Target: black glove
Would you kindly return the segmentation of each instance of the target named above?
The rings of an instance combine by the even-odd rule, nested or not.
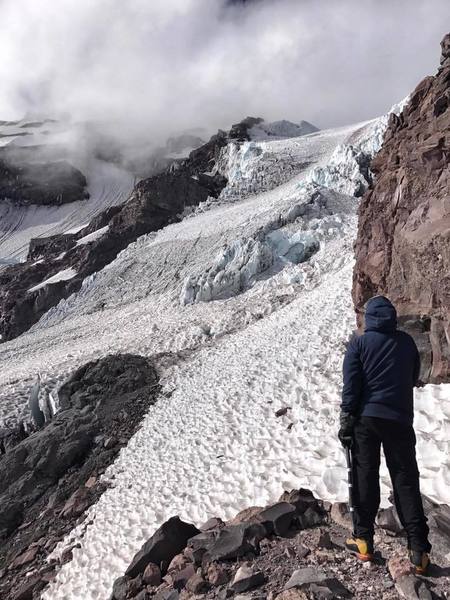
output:
[[[356,419],[351,413],[341,412],[340,417],[340,428],[338,433],[338,437],[342,445],[346,448],[351,448],[353,441],[353,430]]]

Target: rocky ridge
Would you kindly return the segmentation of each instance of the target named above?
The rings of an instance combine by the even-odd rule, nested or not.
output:
[[[365,599],[395,600],[399,598],[414,599],[448,598],[450,571],[442,566],[447,561],[450,537],[450,509],[425,500],[431,522],[431,538],[435,545],[434,564],[427,579],[414,576],[401,539],[403,534],[394,507],[380,511],[376,536],[377,553],[374,563],[361,563],[344,551],[343,543],[351,528],[351,522],[346,503],[331,504],[317,500],[309,490],[301,489],[283,493],[278,502],[268,507],[253,507],[246,509],[227,522],[214,517],[198,529],[174,516],[165,522],[145,544],[132,560],[125,573],[114,582],[111,600],[186,600],[190,598],[252,600]]]
[[[0,496],[0,597],[4,600],[25,600],[39,597],[39,593],[54,576],[56,567],[71,559],[71,549],[67,548],[60,558],[47,561],[48,556],[62,539],[79,523],[86,519],[86,509],[96,502],[106,488],[101,476],[136,430],[149,407],[155,402],[160,390],[158,376],[152,362],[147,358],[135,355],[113,355],[87,364],[75,371],[58,391],[59,409],[53,419],[48,418],[43,426],[30,434],[28,426],[12,431],[1,431],[0,474],[2,485]]]
[[[399,116],[391,115],[382,147],[370,166],[374,179],[372,186],[362,199],[359,210],[359,224],[356,245],[356,263],[354,273],[353,297],[356,308],[359,312],[367,299],[376,294],[386,294],[397,307],[402,327],[414,336],[421,352],[423,361],[421,378],[425,381],[439,382],[450,381],[450,120],[450,33],[443,38],[441,62],[437,74],[424,79],[413,92],[407,105]]]

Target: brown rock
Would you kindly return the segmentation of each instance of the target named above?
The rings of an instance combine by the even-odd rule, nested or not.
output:
[[[205,592],[209,590],[209,585],[202,576],[196,573],[187,581],[186,586],[187,591],[196,594],[200,594]]]
[[[172,579],[172,584],[175,589],[180,590],[184,588],[191,577],[193,577],[196,573],[194,566],[192,564],[188,564],[185,568],[179,571],[173,571],[170,575]]]
[[[395,556],[388,561],[388,568],[392,578],[395,581],[406,575],[412,574],[414,572],[411,563],[408,558],[403,557]]]
[[[307,509],[311,507],[315,509],[318,507],[318,500],[316,499],[311,491],[303,488],[283,492],[278,502],[285,502],[294,505],[299,513],[304,513]]]
[[[21,554],[13,560],[9,568],[11,569],[15,569],[33,561],[35,558],[39,550],[38,546],[33,547],[29,549]]]
[[[232,586],[233,591],[237,593],[245,592],[261,585],[265,582],[264,574],[260,571],[254,570],[251,563],[243,563],[237,571],[233,579]]]
[[[258,517],[261,511],[264,510],[264,507],[260,507],[254,506],[256,507],[250,507],[243,510],[238,513],[235,517],[228,521],[227,520],[227,525],[236,525],[241,523],[252,522],[258,522]]]
[[[89,489],[95,486],[97,479],[95,476],[92,476],[86,481],[85,486],[85,487]]]
[[[173,571],[181,570],[185,568],[191,561],[184,553],[182,554],[177,554],[171,561],[167,569],[169,573]]]
[[[127,589],[128,593],[132,597],[136,595],[142,588],[144,583],[142,575],[138,575],[138,576],[128,581]]]
[[[337,502],[332,505],[330,513],[331,518],[334,522],[351,531],[353,530],[353,526],[351,517],[349,512],[347,503],[341,502]]]
[[[153,563],[149,563],[144,571],[143,578],[143,582],[147,585],[156,586],[160,585],[161,581],[161,572],[159,566]]]
[[[81,515],[86,509],[89,505],[88,495],[88,491],[85,487],[81,487],[72,494],[72,495],[67,501],[62,510],[61,516],[68,518],[69,517],[75,517]]]
[[[219,528],[224,526],[225,524],[223,520],[219,518],[214,517],[210,519],[200,527],[200,531],[208,531],[210,530]]]
[[[207,574],[207,579],[211,585],[215,586],[219,586],[228,583],[229,579],[229,575],[225,569],[219,565],[215,563],[211,563],[208,567]]]
[[[436,76],[425,78],[413,92],[409,103],[399,117],[390,119],[382,148],[370,165],[375,181],[360,203],[358,233],[355,248],[356,260],[353,283],[353,297],[358,312],[368,299],[377,294],[386,294],[397,308],[400,327],[412,335],[418,345],[422,360],[421,380],[439,382],[450,380],[450,170],[450,113],[448,100],[450,92],[450,61],[448,55],[450,35],[443,39],[441,67]],[[363,319],[359,314],[358,326]]]

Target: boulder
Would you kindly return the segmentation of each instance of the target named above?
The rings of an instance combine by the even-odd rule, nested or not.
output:
[[[412,564],[407,557],[393,556],[388,562],[388,569],[390,573],[393,580],[396,581],[401,577],[412,574],[414,571]]]
[[[175,571],[171,573],[172,584],[175,589],[179,591],[185,587],[188,581],[196,572],[193,564],[188,564],[186,567],[178,571]]]
[[[403,527],[401,523],[396,510],[394,506],[385,509],[381,509],[378,513],[376,520],[376,524],[380,527],[384,529],[389,533],[396,535],[400,534],[403,530]]]
[[[220,530],[211,545],[207,546],[206,553],[207,559],[210,561],[231,560],[243,556],[249,552],[257,552],[259,548],[259,543],[268,533],[262,524],[243,524],[234,526],[228,526]]]
[[[313,583],[317,583],[325,581],[327,578],[326,574],[321,571],[311,567],[307,567],[298,569],[292,573],[291,577],[285,585],[283,590],[288,590],[293,588],[301,587]]]
[[[221,566],[215,563],[211,563],[208,567],[207,572],[207,579],[212,586],[219,586],[225,584],[229,581],[229,575],[227,571]]]
[[[125,576],[121,576],[115,580],[113,584],[112,597],[113,600],[126,600],[128,592],[128,585],[130,580],[131,579]]]
[[[186,584],[186,590],[194,594],[201,594],[209,590],[209,584],[205,580],[200,574],[194,574],[188,581]]]
[[[264,510],[264,507],[255,506],[244,509],[227,522],[227,525],[235,525],[243,523],[255,523],[259,522],[259,516],[260,512]]]
[[[264,584],[265,580],[264,574],[260,571],[254,570],[249,563],[245,563],[239,567],[232,581],[231,588],[235,593],[245,592],[249,590]]]
[[[318,505],[318,500],[316,499],[311,491],[303,488],[296,490],[292,490],[289,492],[285,491],[280,497],[279,502],[285,502],[294,505],[299,513],[303,513],[309,508],[316,508]]]
[[[176,590],[170,589],[166,588],[168,589],[161,590],[156,593],[153,597],[154,600],[178,600],[180,596],[178,591]]]
[[[181,521],[179,517],[175,516],[166,521],[142,547],[140,551],[136,554],[126,571],[126,576],[133,577],[143,572],[150,562],[157,564],[164,562],[170,563],[170,561],[186,547],[188,540],[200,532],[194,525]]]
[[[183,569],[191,562],[185,555],[181,553],[182,554],[177,554],[170,562],[167,571],[169,573],[173,571],[178,571]]]
[[[46,583],[41,579],[40,575],[32,575],[28,577],[15,593],[14,600],[33,600],[33,594],[38,593],[45,587]]]
[[[318,526],[324,523],[324,515],[317,509],[310,507],[302,514],[298,515],[297,519],[300,529],[306,529]]]
[[[347,530],[352,531],[353,529],[353,525],[351,515],[349,511],[348,504],[344,502],[337,502],[332,504],[330,514],[332,521],[333,521]]]
[[[280,502],[269,507],[260,513],[258,517],[261,523],[265,526],[268,533],[274,533],[279,536],[285,536],[289,530],[292,524],[297,511],[295,506],[286,502]]]
[[[424,581],[412,575],[406,575],[399,578],[395,583],[395,587],[400,597],[406,600],[432,600],[433,596]]]
[[[318,600],[330,600],[347,599],[352,597],[352,593],[336,578],[330,578],[323,582],[317,584],[313,583],[309,586],[309,590],[313,595],[314,598]]]
[[[161,572],[159,566],[153,563],[149,563],[146,567],[143,574],[143,580],[144,584],[152,586],[158,586],[161,582]]]
[[[61,516],[66,517],[74,517],[81,515],[86,509],[89,505],[89,489],[84,486],[76,490],[67,501],[62,509]]]

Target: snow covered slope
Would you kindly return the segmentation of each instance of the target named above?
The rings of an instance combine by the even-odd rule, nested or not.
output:
[[[354,323],[351,299],[352,246],[356,228],[356,194],[364,182],[360,171],[361,155],[377,151],[387,118],[286,140],[250,142],[230,147],[223,158],[230,184],[216,203],[208,203],[181,222],[136,240],[102,271],[88,278],[80,291],[51,310],[28,333],[0,347],[0,416],[6,420],[22,415],[37,373],[41,373],[41,397],[51,392],[77,366],[110,352],[164,353],[163,394],[106,476],[112,484],[81,526],[68,537],[65,546],[76,540],[81,544],[43,596],[48,599],[108,599],[113,578],[121,574],[142,542],[167,518],[175,513],[198,523],[212,515],[230,516],[243,507],[277,500],[283,488],[307,486],[324,498],[344,500],[346,493],[344,459],[336,438],[342,352]],[[448,503],[450,403],[448,388],[429,386],[418,393],[418,452],[425,493]],[[278,408],[288,408],[285,416],[275,417]],[[382,492],[387,495],[387,477],[384,471]]]

